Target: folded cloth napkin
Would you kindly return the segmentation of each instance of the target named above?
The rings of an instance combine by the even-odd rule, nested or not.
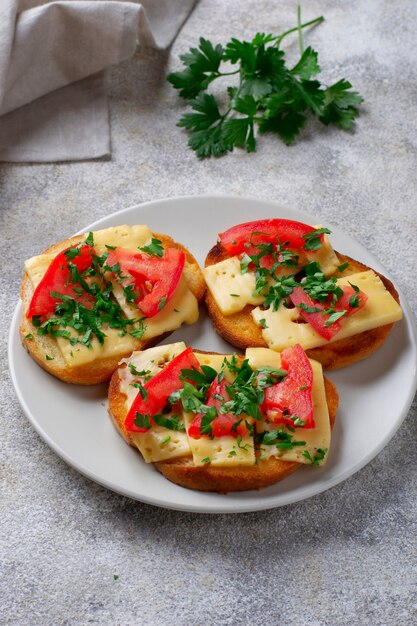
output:
[[[108,113],[102,69],[132,57],[138,43],[161,49],[169,46],[194,5],[195,0],[143,0],[139,3],[113,0],[0,0],[0,160],[13,162],[77,160],[96,158],[110,154],[110,135]]]

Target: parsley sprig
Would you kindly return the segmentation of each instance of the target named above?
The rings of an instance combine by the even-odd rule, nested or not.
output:
[[[332,124],[344,130],[350,130],[359,112],[358,107],[363,100],[359,93],[351,89],[351,83],[343,79],[325,88],[315,77],[321,72],[317,52],[310,47],[304,49],[302,33],[304,28],[321,23],[324,19],[323,15],[302,25],[299,6],[297,13],[298,26],[278,35],[257,33],[251,41],[244,41],[234,38],[224,46],[200,37],[199,46],[179,56],[185,69],[169,74],[168,80],[184,99],[189,101],[192,112],[183,114],[177,125],[189,131],[189,145],[199,157],[219,156],[238,147],[250,152],[256,151],[256,127],[260,133],[272,132],[288,145],[293,143],[310,116],[316,116],[325,126]],[[285,54],[280,48],[283,38],[298,31],[300,58],[291,69],[286,65]],[[226,76],[237,76],[237,83],[227,87],[227,103],[223,104],[224,97],[207,92],[209,87],[216,80]]]

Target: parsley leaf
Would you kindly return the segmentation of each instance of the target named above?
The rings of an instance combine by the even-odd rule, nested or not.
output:
[[[321,235],[325,234],[329,234],[332,232],[327,228],[322,228],[316,229],[302,236],[306,243],[303,245],[303,249],[315,251],[322,247]]]
[[[164,249],[162,245],[162,241],[152,237],[151,244],[143,246],[144,247],[139,247],[140,250],[146,253],[151,256],[153,256],[162,257],[164,253]]]
[[[194,98],[216,78],[220,75],[218,69],[223,57],[223,47],[219,44],[215,46],[209,41],[201,37],[199,43],[199,48],[191,48],[189,52],[180,56],[185,67],[184,71],[172,73],[168,76],[168,80],[179,92],[180,96],[187,99]]]

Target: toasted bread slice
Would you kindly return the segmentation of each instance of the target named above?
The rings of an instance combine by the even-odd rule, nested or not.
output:
[[[241,491],[258,489],[272,485],[281,480],[299,468],[302,464],[295,462],[285,461],[275,458],[270,458],[265,460],[257,459],[257,464],[250,466],[222,467],[207,464],[203,466],[195,466],[191,455],[154,463],[157,469],[170,481],[184,487],[201,491],[225,493],[233,491]],[[120,379],[118,370],[116,370],[111,379],[109,389],[109,414],[117,430],[129,445],[135,447],[124,424],[127,412],[126,397],[120,390]],[[338,395],[335,385],[328,379],[324,377],[325,390],[331,428],[333,428],[338,404]],[[126,368],[126,363],[121,366]],[[244,357],[240,357],[242,361]]]
[[[55,340],[48,335],[41,336],[37,335],[37,330],[26,316],[27,311],[34,291],[29,276],[25,273],[23,277],[21,288],[21,296],[23,307],[23,313],[20,334],[23,345],[34,360],[45,370],[62,381],[73,384],[90,385],[103,382],[109,380],[121,358],[125,357],[132,352],[118,351],[109,357],[101,358],[85,364],[72,367],[68,366]],[[185,252],[186,258],[183,274],[188,287],[199,302],[203,299],[205,291],[205,282],[199,266],[196,260],[186,247],[176,242],[169,236],[158,233],[152,233],[153,237],[159,239],[164,247],[175,247]],[[85,240],[85,235],[80,235],[65,240],[46,249],[42,254],[56,254]],[[146,339],[138,339],[134,341],[134,350],[142,350],[159,342],[171,334],[172,330],[157,337]]]
[[[321,363],[324,369],[333,370],[343,368],[370,356],[382,345],[395,324],[389,324],[346,338],[332,342],[324,346],[306,350],[308,357]],[[232,345],[243,350],[249,347],[268,347],[262,335],[262,329],[255,323],[250,312],[256,307],[248,304],[242,311],[228,316],[223,315],[209,290],[207,289],[205,299],[209,315],[217,333]],[[334,273],[335,278],[344,277],[371,269],[362,263],[342,254],[336,252],[341,264],[348,262],[349,266],[342,274],[338,271]],[[208,253],[205,263],[206,267],[220,262],[228,258],[228,254],[219,241]],[[392,282],[379,273],[375,272],[382,281],[385,287],[399,304],[399,296]]]

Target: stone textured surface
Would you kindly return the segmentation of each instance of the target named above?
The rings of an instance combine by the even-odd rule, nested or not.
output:
[[[294,24],[295,6],[289,1],[201,0],[169,54],[141,50],[134,59],[109,71],[113,155],[110,161],[38,165],[4,165],[0,172],[1,306],[1,554],[0,621],[5,624],[137,624],[226,625],[263,623],[316,626],[416,624],[416,574],[416,403],[396,436],[374,461],[346,482],[308,501],[263,513],[211,517],[165,511],[123,498],[83,478],[58,458],[39,438],[23,415],[14,394],[7,367],[6,341],[24,259],[94,220],[126,206],[158,197],[216,192],[272,198],[310,212],[341,227],[373,252],[408,296],[414,315],[417,309],[415,281],[417,238],[415,203],[417,188],[416,30],[417,14],[414,0],[312,1],[305,5],[304,18],[310,19],[324,13],[327,21],[304,37],[319,51],[324,81],[346,76],[367,100],[355,133],[346,134],[312,125],[291,149],[268,136],[261,139],[256,155],[237,152],[222,159],[199,162],[187,148],[184,134],[175,125],[183,106],[164,79],[168,70],[178,67],[177,55],[195,43],[200,34],[224,42],[231,36],[251,37],[254,31],[284,30]],[[286,42],[289,56],[296,56],[296,40]]]

